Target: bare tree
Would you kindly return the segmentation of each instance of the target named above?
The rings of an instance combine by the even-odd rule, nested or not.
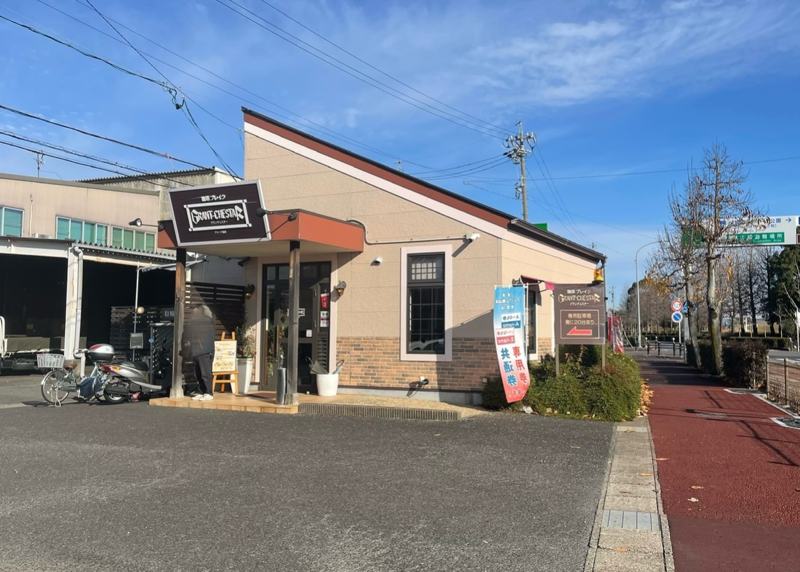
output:
[[[736,234],[753,223],[758,214],[753,208],[754,199],[750,192],[742,188],[748,177],[742,170],[741,162],[731,160],[724,145],[717,143],[705,151],[701,167],[691,174],[681,193],[672,192],[670,198],[673,222],[680,229],[687,240],[701,252],[706,273],[705,302],[708,313],[708,327],[711,337],[713,364],[706,364],[712,373],[720,374],[722,369],[721,308],[722,300],[717,282],[720,258],[723,250],[734,240]]]

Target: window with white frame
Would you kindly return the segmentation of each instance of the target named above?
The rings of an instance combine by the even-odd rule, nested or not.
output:
[[[24,211],[20,209],[16,209],[8,207],[0,207],[0,236],[15,236],[22,237],[23,221],[23,217]]]
[[[57,217],[56,222],[56,238],[61,239],[70,239],[80,241],[91,244],[96,244],[104,246],[108,244],[108,225],[63,217]]]
[[[403,297],[401,311],[401,359],[424,361],[449,361],[452,355],[451,308],[452,279],[451,274],[451,246],[439,247],[410,247],[402,249],[402,289]]]
[[[128,249],[132,249],[149,252],[155,252],[155,234],[136,230],[113,227],[111,235],[111,246]]]

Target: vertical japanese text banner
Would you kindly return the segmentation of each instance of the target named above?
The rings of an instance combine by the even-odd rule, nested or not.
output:
[[[493,318],[497,356],[507,401],[510,403],[520,401],[525,395],[530,383],[527,356],[525,350],[524,314],[525,308],[525,289],[522,285],[517,287],[495,287],[495,296]]]

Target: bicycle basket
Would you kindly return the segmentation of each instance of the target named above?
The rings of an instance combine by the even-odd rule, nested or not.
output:
[[[64,366],[65,356],[60,354],[39,353],[37,356],[37,366],[42,369],[59,369]]]

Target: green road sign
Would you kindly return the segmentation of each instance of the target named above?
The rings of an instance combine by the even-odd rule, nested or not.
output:
[[[785,234],[782,232],[757,232],[755,233],[741,233],[728,235],[724,237],[724,242],[730,244],[734,244],[738,243],[743,244],[757,244],[761,245],[770,244],[784,244]]]

